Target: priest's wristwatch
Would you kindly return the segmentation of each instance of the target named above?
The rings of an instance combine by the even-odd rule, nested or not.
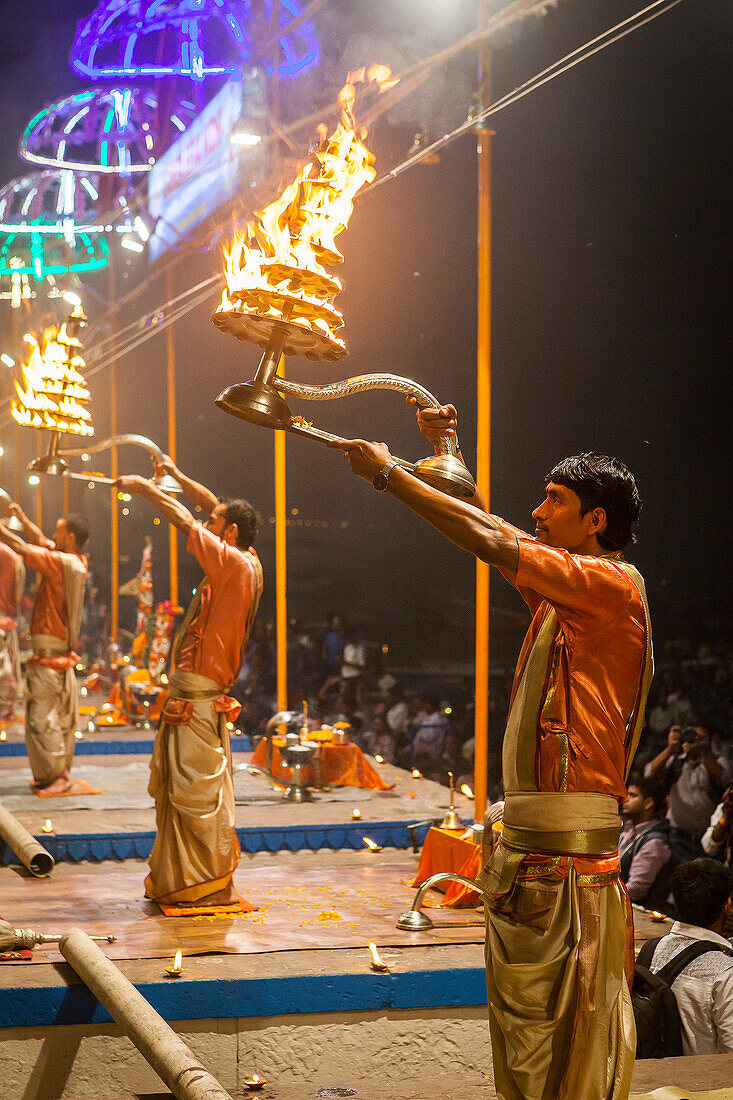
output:
[[[374,476],[372,482],[376,491],[384,493],[387,489],[390,475],[392,471],[398,464],[394,459],[386,463]]]

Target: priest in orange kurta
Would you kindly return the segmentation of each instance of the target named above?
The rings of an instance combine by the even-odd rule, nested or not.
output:
[[[25,567],[22,557],[5,544],[0,543],[0,720],[5,721],[12,718],[21,677],[17,628],[17,617],[25,581]]]
[[[503,748],[504,819],[501,839],[477,881],[485,896],[487,988],[496,1090],[501,1100],[627,1100],[636,1041],[628,984],[633,963],[633,930],[628,898],[618,876],[619,805],[643,721],[644,706],[653,669],[650,622],[642,577],[620,556],[640,512],[640,500],[632,474],[617,460],[592,452],[563,460],[546,476],[545,499],[533,513],[536,525],[534,538],[487,513],[480,493],[469,503],[448,498],[395,465],[385,445],[347,439],[331,445],[342,449],[355,472],[395,496],[457,545],[498,568],[523,596],[534,615],[518,661]],[[420,429],[432,441],[457,428],[454,408],[418,412]]]
[[[262,589],[262,570],[252,545],[257,527],[257,514],[247,502],[239,500],[220,502],[208,489],[186,477],[166,455],[158,470],[174,474],[190,497],[210,515],[205,525],[197,522],[186,508],[141,477],[119,478],[119,489],[147,497],[165,517],[188,536],[187,548],[206,572],[188,609],[174,647],[169,699],[162,714],[151,762],[150,793],[155,800],[157,832],[145,885],[148,896],[163,905],[182,906],[222,905],[236,900],[232,879],[241,852],[236,834],[230,741],[227,724],[237,717],[239,705],[225,694],[238,675]]]
[[[6,510],[22,523],[24,538],[0,525],[0,539],[22,556],[26,566],[37,571],[41,578],[32,614],[30,631],[33,654],[26,666],[26,716],[25,731],[29,763],[34,777],[31,786],[48,794],[62,794],[72,786],[71,773],[78,716],[76,682],[73,668],[79,659],[74,650],[79,634],[87,573],[87,561],[82,552],[89,535],[89,524],[85,517],[77,515],[62,516],[57,522],[53,539],[48,539],[16,503],[9,503]]]

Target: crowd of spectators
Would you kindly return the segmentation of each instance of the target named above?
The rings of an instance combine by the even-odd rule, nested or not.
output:
[[[446,784],[449,769],[462,781],[473,783],[473,700],[470,682],[433,685],[428,677],[418,686],[406,690],[396,677],[384,669],[381,650],[361,637],[342,616],[332,615],[322,627],[306,629],[292,623],[287,646],[288,707],[296,712],[302,710],[303,701],[307,702],[309,716],[324,723],[348,722],[350,739],[367,752],[408,769],[417,768],[424,775]],[[243,707],[236,725],[244,732],[256,737],[276,710],[276,659],[274,630],[265,623],[255,625],[240,674],[231,691]],[[492,762],[494,785],[498,785],[500,742],[503,725],[496,701],[492,699]],[[503,712],[508,705],[508,687]]]

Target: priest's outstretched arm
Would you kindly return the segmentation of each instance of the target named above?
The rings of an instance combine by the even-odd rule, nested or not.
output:
[[[197,505],[198,505],[210,516],[220,499],[205,486],[195,481],[184,474],[169,455],[165,454],[160,461],[153,460],[156,477],[166,473],[178,480],[187,496]]]
[[[516,573],[519,557],[517,534],[510,526],[473,504],[456,499],[432,488],[398,466],[393,464],[394,460],[386,444],[359,440],[336,439],[328,444],[329,448],[342,450],[354,473],[371,483],[375,475],[386,469],[389,473],[387,490],[452,542],[480,559],[505,571]]]
[[[126,475],[118,478],[115,484],[119,490],[135,495],[143,496],[151,502],[159,513],[179,530],[188,535],[195,521],[193,516],[189,510],[175,498],[158,489],[151,481],[139,475]]]

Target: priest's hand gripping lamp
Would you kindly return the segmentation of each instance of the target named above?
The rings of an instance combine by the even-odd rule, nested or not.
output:
[[[50,430],[51,436],[47,452],[32,461],[27,468],[31,473],[54,476],[62,476],[77,480],[113,485],[115,479],[98,474],[71,470],[66,458],[99,452],[127,444],[140,445],[160,461],[164,457],[161,449],[147,437],[135,434],[117,435],[77,449],[60,449],[61,435],[66,434],[88,437],[94,435],[88,408],[90,394],[82,371],[86,364],[80,353],[81,345],[79,333],[87,321],[80,305],[76,305],[68,319],[61,325],[46,329],[40,344],[31,334],[24,337],[31,348],[28,358],[21,368],[21,378],[14,383],[16,393],[11,406],[11,413],[16,421],[26,426]],[[167,473],[153,479],[156,486],[169,493],[180,493],[182,489],[177,480]]]
[[[293,417],[283,395],[312,400],[331,400],[373,389],[391,389],[413,397],[419,406],[440,407],[440,403],[427,389],[407,378],[386,373],[369,374],[324,385],[310,385],[286,379],[277,373],[282,355],[301,355],[308,359],[335,361],[347,355],[346,345],[337,334],[344,320],[333,300],[342,288],[341,282],[324,268],[343,261],[334,238],[346,228],[358,189],[374,178],[373,157],[364,144],[353,114],[357,83],[378,84],[380,91],[390,86],[388,68],[376,66],[351,75],[339,96],[340,121],[330,137],[322,126],[312,158],[280,196],[258,215],[257,223],[236,239],[226,257],[226,291],[211,321],[223,332],[258,345],[265,350],[253,379],[226,388],[215,401],[227,413],[249,422],[327,442],[338,437],[317,428],[298,415]],[[453,437],[440,440],[439,453],[413,464],[399,458],[396,463],[430,485],[453,496],[472,498],[477,487],[460,457]]]

